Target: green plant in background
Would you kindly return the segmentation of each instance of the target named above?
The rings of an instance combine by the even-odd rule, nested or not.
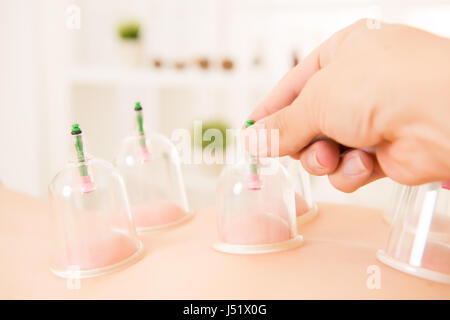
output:
[[[204,149],[210,144],[214,142],[214,137],[212,137],[211,141],[205,141],[203,138],[205,132],[209,129],[215,129],[221,132],[223,140],[222,139],[223,145],[217,145],[218,148],[223,148],[224,151],[230,142],[231,141],[227,141],[226,136],[226,131],[229,127],[227,123],[224,121],[219,119],[217,120],[202,121],[202,135],[201,148]],[[195,141],[193,140],[194,147],[199,147],[200,145],[200,141]],[[194,135],[191,136],[194,137]]]
[[[139,39],[140,25],[138,22],[132,21],[128,21],[130,22],[125,22],[120,24],[118,28],[118,34],[122,39],[127,40],[137,40]]]

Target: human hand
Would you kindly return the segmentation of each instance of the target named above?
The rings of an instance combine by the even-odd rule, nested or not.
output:
[[[450,40],[413,28],[401,25],[381,24],[379,29],[369,29],[364,19],[334,34],[317,48],[286,75],[259,105],[248,118],[258,121],[246,130],[279,129],[279,156],[289,155],[300,160],[307,171],[314,175],[328,175],[330,182],[337,188],[346,192],[351,192],[372,181],[387,176],[400,183],[410,185],[450,179]],[[278,156],[270,152],[272,148],[269,133],[263,156]],[[341,154],[343,145],[347,149]]]

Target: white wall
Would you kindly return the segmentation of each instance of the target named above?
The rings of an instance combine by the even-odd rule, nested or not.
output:
[[[35,36],[38,34],[36,17],[33,13],[33,9],[28,1],[21,0],[17,1],[0,1],[0,27],[2,46],[0,53],[0,106],[0,134],[1,138],[0,181],[12,188],[36,194],[39,192],[39,164],[40,160],[38,146],[38,110],[37,106],[38,102],[39,83],[37,75],[39,54]]]

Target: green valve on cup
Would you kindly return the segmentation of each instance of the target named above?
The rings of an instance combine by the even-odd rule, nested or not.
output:
[[[140,102],[136,102],[135,105],[134,109],[136,112],[136,121],[138,129],[139,141],[139,145],[142,158],[143,162],[146,162],[151,160],[151,154],[147,147],[146,142],[145,133],[143,127],[143,122],[142,107]]]
[[[247,128],[253,125],[255,122],[254,120],[247,120],[246,123],[245,127]]]
[[[260,190],[262,185],[262,183],[258,174],[258,170],[259,166],[258,160],[256,156],[250,155],[250,162],[249,169],[250,173],[246,181],[247,187],[250,190]],[[256,122],[253,120],[247,120],[245,126],[247,128],[253,125]]]
[[[73,124],[72,126],[71,133],[74,137],[74,144],[77,156],[78,163],[82,163],[81,164],[78,169],[80,174],[81,182],[81,189],[83,193],[87,193],[91,192],[95,190],[95,186],[88,172],[88,167],[85,163],[85,157],[82,136],[82,132],[78,124]]]

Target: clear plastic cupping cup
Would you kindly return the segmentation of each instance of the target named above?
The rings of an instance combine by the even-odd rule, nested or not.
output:
[[[295,248],[302,244],[304,238],[297,234],[297,226],[295,208],[295,195],[294,186],[285,169],[278,160],[270,158],[259,159],[255,156],[246,153],[236,164],[225,167],[220,176],[217,187],[218,207],[218,240],[213,246],[218,251],[235,254],[254,254],[274,252]]]
[[[54,226],[53,255],[51,270],[55,275],[68,278],[85,278],[97,276],[112,272],[132,264],[140,257],[143,251],[142,243],[138,240],[128,201],[124,183],[118,171],[109,163],[98,158],[88,156],[84,151],[82,133],[80,128],[76,123],[71,130],[76,154],[76,159],[68,164],[58,172],[49,185],[49,198]]]
[[[392,220],[390,233],[385,249],[378,251],[377,256],[380,261],[394,268],[412,275],[434,281],[450,284],[450,181],[439,183],[432,183],[420,186],[406,188]]]
[[[403,185],[397,183],[393,181],[391,181],[392,185],[392,188],[389,196],[389,200],[386,207],[383,211],[383,218],[386,223],[391,224],[393,218],[398,206],[400,205],[402,201],[402,197],[406,194],[408,188],[410,188],[410,187]]]
[[[142,108],[141,104],[137,102],[134,109],[134,121],[137,133],[124,139],[115,158],[116,166],[124,178],[134,219],[138,232],[142,233],[176,226],[192,217],[188,204],[181,172],[179,155],[175,147],[168,138],[159,134],[144,132]]]
[[[289,176],[293,179],[295,192],[295,208],[296,213],[297,221],[299,225],[304,224],[312,220],[316,217],[318,213],[318,209],[317,205],[313,200],[311,193],[310,181],[310,177],[309,175],[302,166],[300,161],[293,159],[289,157],[285,157],[280,159],[281,161],[287,169]]]

